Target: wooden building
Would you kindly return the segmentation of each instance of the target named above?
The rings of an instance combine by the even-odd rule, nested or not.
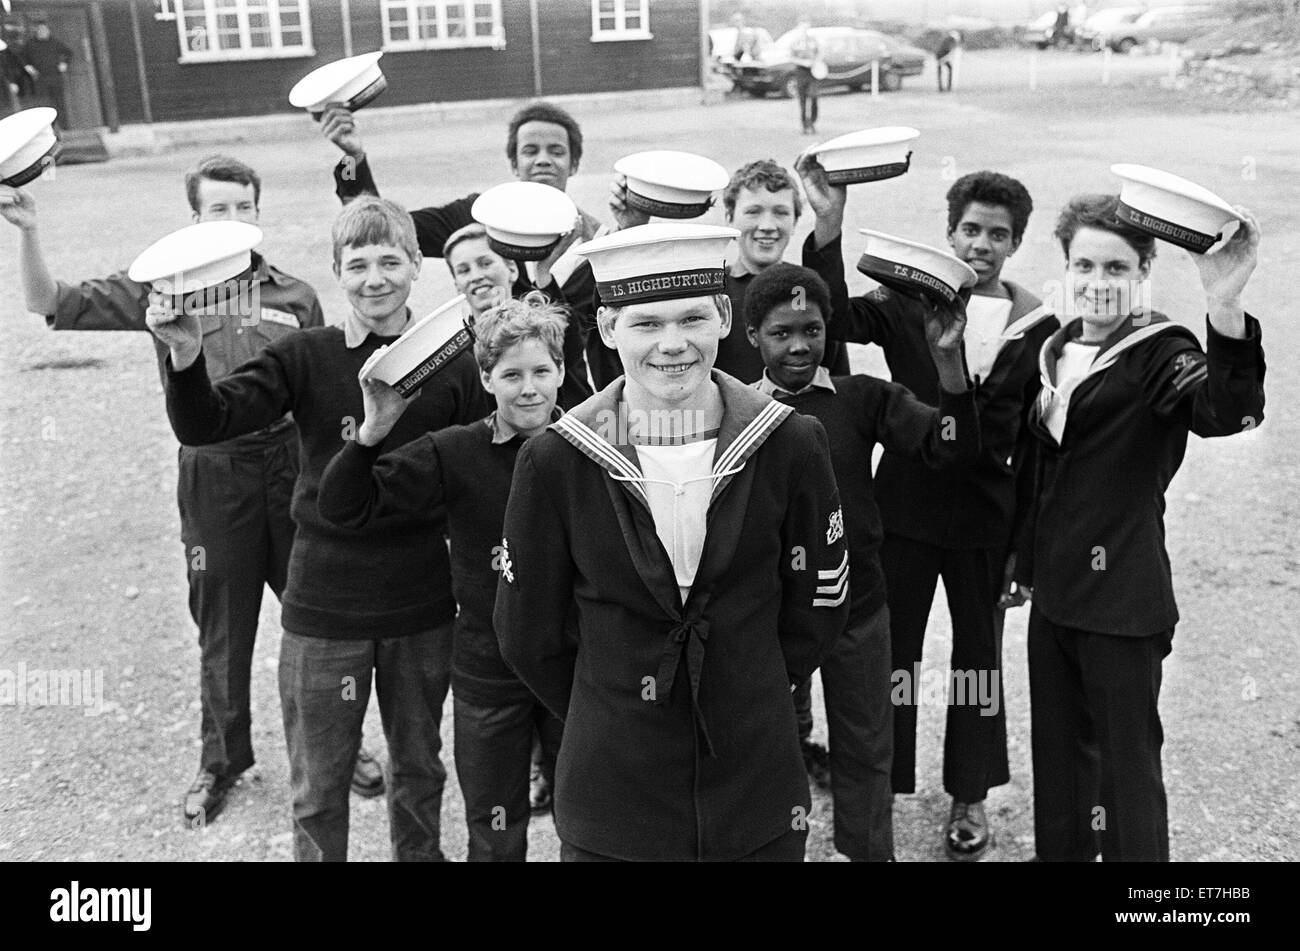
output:
[[[292,111],[286,96],[295,82],[313,68],[346,55],[384,49],[382,67],[390,84],[379,103],[386,106],[459,100],[527,97],[699,85],[701,78],[701,35],[707,0],[10,0],[10,13],[0,12],[10,44],[21,43],[41,20],[73,53],[64,91],[64,111],[71,128],[117,127],[129,123],[183,121]]]

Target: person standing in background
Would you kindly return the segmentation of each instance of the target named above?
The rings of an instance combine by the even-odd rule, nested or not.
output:
[[[73,58],[72,51],[63,43],[53,37],[48,23],[38,20],[35,25],[36,37],[25,44],[23,52],[25,67],[33,81],[34,104],[53,107],[60,112],[55,124],[61,129],[66,128],[64,96],[64,79]]]
[[[952,91],[954,83],[954,76],[955,62],[959,59],[962,46],[962,38],[960,32],[953,30],[945,36],[936,52],[936,68],[939,92]],[[945,70],[947,78],[947,83],[945,88]]]
[[[805,16],[798,23],[796,36],[791,45],[791,56],[796,68],[794,75],[800,107],[802,131],[805,134],[815,134],[815,126],[818,116],[818,83],[813,74],[813,67],[819,57],[819,45],[809,32],[810,22]]]

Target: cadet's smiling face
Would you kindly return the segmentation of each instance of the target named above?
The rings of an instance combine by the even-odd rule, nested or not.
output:
[[[457,291],[466,295],[467,301],[476,317],[509,298],[514,281],[518,278],[518,265],[513,261],[507,260],[490,248],[487,237],[465,239],[454,247],[447,261]]]
[[[757,330],[752,327],[747,328],[748,339],[759,349],[769,378],[777,385],[793,394],[811,383],[825,352],[825,322],[819,305],[811,302],[801,308],[796,308],[792,302],[781,302],[768,313]]]
[[[572,161],[568,133],[564,126],[554,123],[534,120],[522,124],[518,129],[516,152],[512,160],[512,170],[520,181],[542,183],[564,191],[570,175],[577,172],[577,163]]]
[[[1150,263],[1142,264],[1138,252],[1122,237],[1105,229],[1082,227],[1071,237],[1067,260],[1067,287],[1072,285],[1074,313],[1084,321],[1083,340],[1087,342],[1102,342],[1128,316],[1142,294],[1140,285],[1149,275]]]
[[[947,234],[954,255],[972,267],[977,275],[977,287],[986,288],[997,283],[1006,258],[1013,254],[1019,244],[1013,238],[1011,213],[1003,206],[970,201],[964,210],[955,228]]]
[[[388,327],[398,315],[404,316],[406,303],[413,283],[419,275],[420,256],[412,260],[403,249],[395,245],[381,244],[342,248],[335,273],[357,316],[372,329],[385,334],[395,333],[400,327]]]
[[[203,222],[231,220],[254,224],[258,221],[259,212],[256,201],[254,185],[243,185],[238,183],[201,178],[198,183],[198,210],[193,215],[195,222]]]
[[[764,188],[755,189],[743,188],[737,194],[734,209],[727,221],[741,232],[737,240],[739,261],[749,272],[755,273],[772,264],[780,261],[790,240],[796,221],[794,193],[790,188],[772,192]]]
[[[549,425],[559,389],[564,377],[563,367],[558,365],[546,344],[538,338],[527,338],[507,348],[491,371],[480,373],[485,389],[495,397],[499,416],[512,427],[526,436],[537,435]]]
[[[732,318],[728,299],[723,297],[724,306],[721,312],[711,296],[631,304],[620,309],[612,328],[598,319],[603,342],[618,351],[627,377],[627,386],[636,391],[642,402],[670,406],[690,399],[707,382],[716,358],[720,339],[729,333]]]

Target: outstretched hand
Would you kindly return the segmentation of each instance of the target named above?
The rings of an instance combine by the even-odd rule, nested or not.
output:
[[[1202,285],[1208,298],[1212,301],[1237,301],[1257,264],[1260,230],[1258,220],[1249,210],[1241,206],[1236,206],[1235,210],[1245,218],[1236,231],[1218,250],[1207,254],[1193,254],[1192,258],[1199,272]]]

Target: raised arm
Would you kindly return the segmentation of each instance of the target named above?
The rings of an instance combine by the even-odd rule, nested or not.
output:
[[[40,245],[35,201],[31,193],[15,188],[0,187],[4,189],[9,201],[0,201],[0,216],[20,230],[20,267],[25,303],[28,312],[45,316],[54,315],[58,302],[58,285],[50,273]]]
[[[317,505],[322,516],[334,524],[351,529],[362,529],[382,517],[425,512],[439,504],[443,497],[443,471],[433,433],[429,433],[381,456],[381,444],[365,445],[358,434],[358,439],[347,442],[327,466],[320,484]]]

